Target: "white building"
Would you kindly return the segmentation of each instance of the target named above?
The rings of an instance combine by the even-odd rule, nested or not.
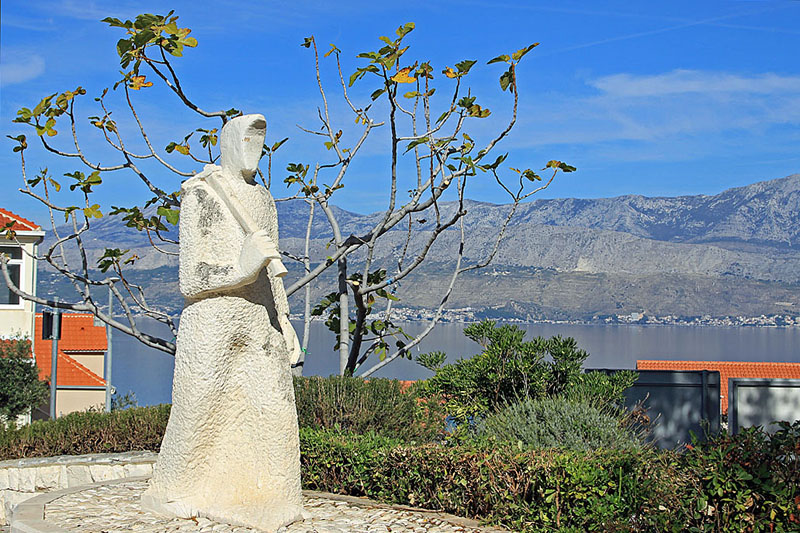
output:
[[[21,290],[30,294],[36,294],[36,262],[34,258],[37,252],[38,244],[42,241],[45,234],[40,226],[0,207],[0,230],[12,222],[11,230],[16,233],[16,241],[0,238],[0,252],[9,257],[8,266],[11,279]],[[0,338],[23,337],[34,340],[35,316],[34,304],[20,298],[9,289],[0,273]]]

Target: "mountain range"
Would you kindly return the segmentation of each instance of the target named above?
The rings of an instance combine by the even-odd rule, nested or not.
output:
[[[799,315],[798,292],[800,285],[800,174],[726,190],[719,194],[670,197],[625,196],[599,199],[541,199],[519,206],[490,266],[462,275],[448,302],[448,308],[472,308],[480,315],[523,319],[594,320],[605,316],[635,313],[659,316],[753,316],[778,314]],[[117,217],[108,217],[96,222],[85,244],[91,256],[99,256],[105,247],[130,248],[141,258],[131,267],[131,277],[145,286],[151,302],[176,313],[182,301],[177,290],[177,259],[154,251],[143,234],[124,226]],[[398,305],[412,309],[436,306],[449,280],[461,233],[457,226],[441,234],[421,267],[400,284]],[[469,265],[486,257],[511,206],[469,201],[466,205],[464,262]],[[307,205],[301,200],[278,202],[281,248],[297,255],[301,251],[307,223]],[[400,224],[381,239],[375,249],[375,264],[393,272],[406,240],[408,225]],[[365,235],[383,213],[363,215],[334,208],[344,234]],[[318,209],[312,227],[312,257],[324,260],[331,233]],[[409,245],[409,258],[423,246],[432,227],[432,214],[417,215]],[[63,281],[43,266],[38,291],[68,292]],[[333,290],[334,272],[331,268],[314,287],[314,299]],[[456,209],[452,202],[440,205],[444,216]],[[286,261],[291,277],[299,275],[299,267]],[[291,303],[293,309],[302,309],[298,291]],[[357,266],[364,257],[357,253],[350,262]]]

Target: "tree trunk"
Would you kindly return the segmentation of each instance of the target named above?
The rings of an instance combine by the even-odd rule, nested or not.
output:
[[[339,299],[340,319],[339,338],[340,375],[345,375],[346,370],[349,357],[349,307],[347,277],[347,261],[345,256],[338,260],[338,277]]]

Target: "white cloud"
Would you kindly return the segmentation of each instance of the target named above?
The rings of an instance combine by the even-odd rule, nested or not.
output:
[[[727,143],[762,144],[774,134],[777,140],[786,134],[786,126],[800,126],[800,76],[767,73],[754,75],[697,71],[678,70],[660,74],[642,75],[623,73],[592,79],[585,82],[588,87],[598,89],[599,93],[579,98],[552,93],[522,108],[520,130],[526,130],[536,135],[517,136],[520,145],[535,146],[570,144],[584,148],[599,147],[615,152],[610,143],[621,149],[639,150],[643,153],[661,154],[660,157],[675,157],[670,147],[682,146],[681,156],[695,153],[703,147]]]
[[[34,79],[44,73],[45,69],[45,61],[42,56],[35,54],[13,54],[9,53],[3,55],[0,61],[0,86],[7,86],[24,82]]]
[[[712,72],[692,70],[675,70],[667,73],[652,75],[637,75],[624,73],[601,77],[590,81],[589,85],[603,91],[607,96],[626,97],[643,97],[673,95],[691,93],[739,93],[768,94],[800,92],[800,76],[783,76],[771,73],[749,76],[719,72]]]

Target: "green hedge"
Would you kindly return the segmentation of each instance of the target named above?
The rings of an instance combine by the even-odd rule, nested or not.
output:
[[[149,450],[158,451],[166,427],[171,405],[159,405],[151,407],[137,407],[108,413],[91,411],[70,414],[51,421],[37,421],[19,428],[0,429],[0,459],[8,459],[63,455],[77,455],[91,453],[122,452],[136,450]]]
[[[510,447],[494,448],[429,444],[409,447],[395,440],[373,435],[345,435],[329,431],[301,430],[301,455],[304,485],[311,489],[369,497],[377,500],[412,505],[484,520],[520,531],[652,531],[672,526],[673,516],[653,502],[668,503],[672,498],[675,508],[680,502],[669,493],[677,475],[673,467],[654,451],[632,452],[607,451],[587,453],[556,451],[519,451]]]
[[[779,532],[800,531],[800,421],[771,435],[755,428],[733,437],[723,436],[676,453],[649,449],[629,451],[600,450],[589,452],[557,450],[525,450],[513,445],[454,444],[450,441],[417,443],[401,437],[366,433],[361,435],[330,429],[300,428],[304,487],[373,498],[382,501],[409,504],[485,520],[523,531],[666,531],[729,532],[752,531]],[[77,413],[52,421],[37,422],[26,427],[0,431],[0,459],[22,457],[158,449],[168,417],[169,405],[104,413]]]

